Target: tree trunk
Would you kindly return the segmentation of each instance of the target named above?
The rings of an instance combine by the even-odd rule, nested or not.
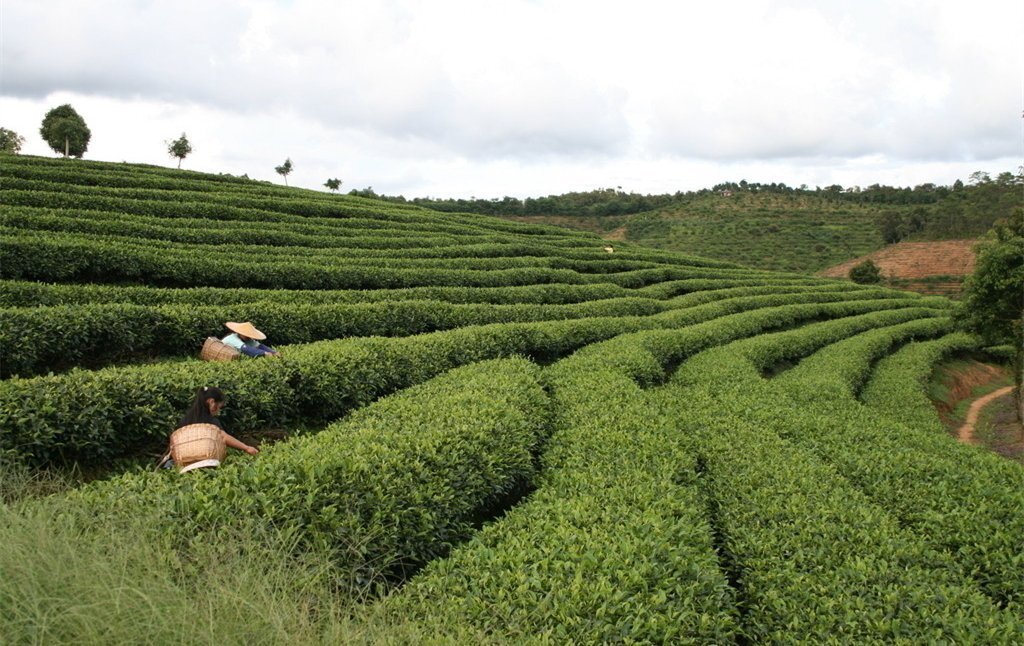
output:
[[[178,160],[177,168],[180,169],[180,166],[182,159],[183,158],[179,157]]]
[[[284,180],[287,188],[288,185],[287,178],[287,177],[288,176],[284,175]]]
[[[65,136],[65,147],[64,156],[66,159],[69,155],[69,137]]]

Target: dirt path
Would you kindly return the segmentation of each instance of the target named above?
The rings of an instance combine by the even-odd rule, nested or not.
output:
[[[979,398],[971,404],[967,414],[963,425],[959,428],[957,436],[961,442],[970,443],[974,443],[975,424],[976,424],[981,410],[990,402],[1013,391],[1013,386],[1007,386]]]

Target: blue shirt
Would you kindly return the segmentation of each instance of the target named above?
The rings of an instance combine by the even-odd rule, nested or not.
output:
[[[236,333],[233,333],[221,339],[223,343],[238,350],[241,350],[243,346],[247,346],[251,348],[259,348],[260,344],[257,340],[251,339],[247,342],[242,340],[240,336]]]

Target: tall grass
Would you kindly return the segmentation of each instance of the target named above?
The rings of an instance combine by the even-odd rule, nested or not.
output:
[[[218,540],[173,547],[161,538],[158,519],[143,517],[95,521],[60,494],[38,499],[39,483],[6,468],[0,484],[0,617],[0,644],[103,644],[126,643],[237,644],[336,643],[348,641],[343,633],[347,614],[359,600],[334,594],[336,577],[328,553],[295,553],[293,539],[273,528],[256,527],[242,522],[217,532]]]

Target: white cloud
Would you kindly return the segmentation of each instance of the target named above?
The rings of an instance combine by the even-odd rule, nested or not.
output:
[[[345,2],[244,0],[207,1],[5,0],[0,7],[0,123],[27,137],[26,152],[46,153],[36,135],[44,111],[70,100],[94,130],[89,158],[167,163],[162,142],[186,131],[197,149],[186,166],[277,180],[271,169],[289,155],[297,165],[290,182],[317,187],[328,177],[341,176],[347,186],[411,195],[528,195],[619,185],[639,191],[673,191],[738,178],[794,184],[950,181],[980,167],[995,172],[1020,165],[1023,51],[1018,44],[1024,5],[1006,0],[971,3],[901,1],[856,3],[760,0],[699,4],[636,0],[628,5],[567,0]]]

